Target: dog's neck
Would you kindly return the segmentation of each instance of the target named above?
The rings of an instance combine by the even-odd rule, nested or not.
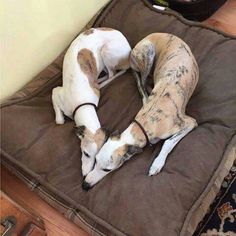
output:
[[[145,136],[142,131],[138,126],[136,123],[131,123],[128,128],[122,133],[121,137],[122,141],[126,144],[138,146],[138,147],[143,148],[147,145],[147,141]]]
[[[101,126],[98,118],[97,115],[95,108],[92,106],[84,106],[82,107],[76,111],[74,118],[77,127],[78,126],[84,125],[87,128],[93,133],[95,133]]]

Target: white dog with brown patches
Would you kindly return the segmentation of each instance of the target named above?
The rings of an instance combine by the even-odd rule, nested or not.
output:
[[[179,141],[197,126],[195,119],[185,114],[186,105],[192,94],[198,81],[199,73],[196,61],[188,45],[179,38],[173,35],[162,33],[154,33],[149,35],[137,44],[131,53],[131,66],[134,71],[140,93],[143,99],[143,106],[136,116],[134,120],[122,134],[113,134],[104,145],[96,156],[96,163],[94,168],[86,177],[82,185],[83,189],[87,190],[90,188],[110,172],[118,168],[127,160],[135,154],[140,153],[147,144],[155,144],[161,139],[167,139],[164,143],[159,155],[156,157],[149,170],[150,177],[160,172],[164,165],[168,155]],[[154,89],[148,98],[145,89],[145,83],[153,64],[155,65],[154,74]],[[138,74],[138,72],[141,76],[141,80]]]
[[[63,83],[62,87],[57,87],[53,89],[52,96],[52,101],[55,113],[55,120],[57,124],[64,124],[65,120],[64,115],[74,119],[77,128],[76,131],[78,136],[81,140],[82,160],[82,173],[84,177],[91,171],[94,165],[95,156],[102,146],[106,139],[106,134],[101,127],[96,111],[100,97],[100,93],[99,89],[106,85],[123,73],[130,67],[129,58],[131,50],[129,43],[121,32],[110,28],[92,28],[79,35],[71,44],[65,56],[63,64]],[[98,79],[99,75],[104,70],[108,71],[108,76]],[[115,72],[121,70],[119,73]]]

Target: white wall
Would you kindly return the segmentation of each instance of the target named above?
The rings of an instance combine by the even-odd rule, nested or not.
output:
[[[9,96],[19,89],[55,59],[76,35],[80,30],[92,17],[108,0],[21,0],[0,0],[0,78],[1,100]]]

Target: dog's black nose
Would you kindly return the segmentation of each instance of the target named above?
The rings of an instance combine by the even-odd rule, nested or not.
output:
[[[87,191],[91,188],[90,184],[85,181],[83,181],[82,186],[83,190]]]

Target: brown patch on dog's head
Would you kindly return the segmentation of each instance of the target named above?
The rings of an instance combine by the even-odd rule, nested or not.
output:
[[[94,33],[94,29],[92,28],[90,29],[89,29],[83,32],[84,35],[89,35]]]
[[[117,164],[115,165],[120,165],[125,161],[127,160],[134,155],[143,152],[142,148],[139,148],[141,147],[135,145],[131,145],[125,144],[116,149],[112,155],[112,160]]]
[[[96,80],[98,75],[96,60],[93,54],[93,52],[88,49],[84,48],[79,51],[77,57],[78,65],[79,63],[80,67],[84,74],[86,74],[89,80],[90,85],[94,92],[97,96],[100,96],[99,87]]]
[[[143,149],[136,145],[127,145],[127,154],[129,155],[133,155],[138,154],[143,152]]]
[[[97,28],[97,30],[106,31],[114,31],[114,29],[106,27],[99,27],[101,28]]]
[[[114,141],[115,140],[119,140],[121,135],[121,133],[117,130],[114,131],[114,132],[110,134],[110,139]]]
[[[128,157],[127,153],[128,149],[128,145],[123,145],[121,146],[114,151],[112,155],[112,161],[113,161],[115,166],[117,167],[121,165],[126,159]]]
[[[97,149],[100,150],[100,149],[107,139],[109,135],[107,130],[103,128],[99,128],[96,132],[97,133],[92,133],[89,129],[84,126],[77,126],[79,127],[74,127],[75,132],[77,136],[81,139],[82,145],[83,146],[87,146],[92,143],[94,143],[97,145]]]
[[[106,141],[108,139],[109,133],[106,129],[102,128],[101,128],[97,130],[94,136],[94,141],[96,144],[99,151],[103,145]]]
[[[97,77],[97,67],[95,58],[93,54],[93,52],[88,49],[84,48],[85,49],[81,49],[78,53],[77,59],[81,69],[89,78],[93,79]]]
[[[83,126],[76,126],[75,125],[74,130],[76,134],[80,139],[84,138],[86,127],[82,125]]]

